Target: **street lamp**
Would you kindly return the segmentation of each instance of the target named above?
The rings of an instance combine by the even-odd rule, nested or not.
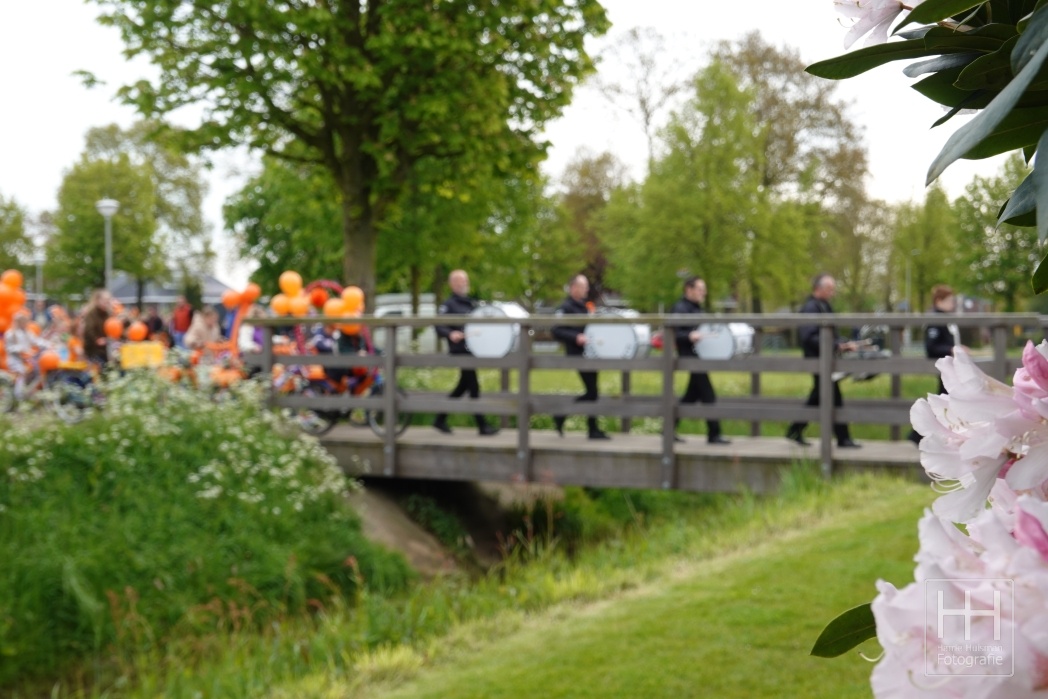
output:
[[[44,251],[41,247],[35,251],[33,260],[36,268],[36,276],[35,291],[39,299],[45,299],[43,292],[43,271],[42,267],[46,260]]]
[[[105,198],[96,202],[96,209],[105,218],[105,288],[111,292],[112,272],[111,218],[117,213],[120,203],[113,199]]]

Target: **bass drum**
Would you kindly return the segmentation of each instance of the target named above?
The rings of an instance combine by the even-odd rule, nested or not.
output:
[[[706,360],[725,360],[733,358],[737,353],[736,338],[727,324],[701,324],[697,329],[701,336],[694,346],[695,351],[699,358]]]
[[[473,324],[467,323],[464,327],[465,342],[468,349],[475,357],[486,358],[502,358],[516,350],[519,341],[520,323],[488,324]],[[516,303],[482,305],[471,313],[469,317],[482,318],[527,318],[529,313]]]
[[[596,322],[586,325],[584,332],[586,339],[584,354],[587,358],[610,359],[630,359],[647,357],[651,347],[651,327],[643,324],[611,324]],[[621,317],[627,317],[617,314],[606,314]]]

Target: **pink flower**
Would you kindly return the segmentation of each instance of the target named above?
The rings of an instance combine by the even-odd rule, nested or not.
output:
[[[886,42],[888,29],[897,16],[905,10],[910,10],[923,0],[915,0],[908,6],[897,0],[833,0],[837,10],[846,16],[857,20],[851,27],[844,40],[844,46],[847,50],[860,38],[869,33],[865,46]]]

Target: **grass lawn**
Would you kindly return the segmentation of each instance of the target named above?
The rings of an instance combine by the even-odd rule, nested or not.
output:
[[[916,521],[932,497],[927,487],[896,483],[866,492],[863,506],[815,519],[810,527],[796,526],[714,556],[681,564],[662,578],[608,600],[585,604],[562,605],[524,620],[511,632],[481,641],[442,655],[403,686],[372,685],[359,688],[358,697],[434,698],[615,697],[868,697],[871,666],[855,653],[833,660],[811,658],[807,653],[824,624],[845,609],[872,598],[874,581],[881,576],[901,586],[912,580],[912,558],[917,546]],[[878,647],[872,640],[863,647],[867,655],[876,656]]]

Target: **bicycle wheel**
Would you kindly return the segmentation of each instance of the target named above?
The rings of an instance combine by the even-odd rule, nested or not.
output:
[[[290,419],[303,431],[314,436],[322,436],[331,430],[337,422],[339,417],[337,412],[298,407],[299,408],[285,408],[285,415]],[[297,397],[313,397],[323,395],[321,391],[311,386],[307,386],[290,394]]]
[[[59,418],[68,424],[76,424],[85,418],[89,409],[95,404],[95,390],[91,382],[85,382],[82,378],[72,375],[56,376],[52,381],[49,388],[52,395],[51,402],[52,409]]]
[[[368,424],[378,437],[384,437],[386,433],[386,426],[385,411],[381,410],[370,410],[368,413]],[[397,413],[397,421],[395,427],[395,435],[399,436],[411,425],[411,414],[399,411]],[[383,385],[380,384],[373,387],[370,396],[375,397],[383,395]],[[397,397],[399,401],[407,398],[407,393],[401,389],[397,388]]]

